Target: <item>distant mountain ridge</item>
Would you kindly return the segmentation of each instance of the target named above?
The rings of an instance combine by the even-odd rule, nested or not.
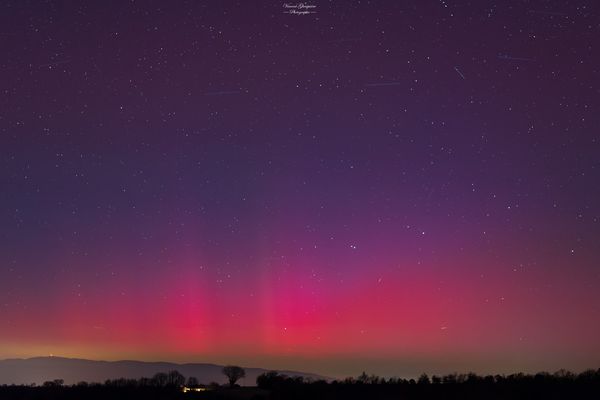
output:
[[[101,361],[56,357],[36,357],[25,359],[10,359],[0,360],[0,384],[41,384],[46,381],[57,379],[63,379],[65,384],[73,384],[82,381],[103,383],[106,379],[151,377],[158,372],[166,372],[170,370],[177,370],[186,377],[194,376],[202,383],[207,384],[211,382],[225,383],[226,379],[221,371],[224,366],[207,363],[188,363],[182,364],[166,362],[152,362],[125,360],[119,361]],[[270,370],[259,368],[244,368],[247,376],[238,382],[245,386],[254,386],[257,376]],[[293,376],[300,376],[313,379],[330,379],[317,374],[293,371],[285,371],[279,370],[278,372]]]

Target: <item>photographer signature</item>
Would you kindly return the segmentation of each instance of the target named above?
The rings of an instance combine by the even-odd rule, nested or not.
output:
[[[316,5],[309,4],[305,3],[298,3],[292,4],[288,3],[284,3],[283,6],[285,9],[284,13],[299,15],[305,15],[312,14],[316,13],[315,8],[316,10]]]

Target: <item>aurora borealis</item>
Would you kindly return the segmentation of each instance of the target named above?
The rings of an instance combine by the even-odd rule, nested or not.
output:
[[[87,358],[210,362],[313,371],[329,376],[356,375],[363,371],[392,376],[472,370],[479,373],[596,368],[600,367],[600,80],[598,63],[599,5],[588,1],[431,1],[315,2],[314,14],[285,14],[284,2],[114,1],[93,3],[5,1],[0,4],[1,81],[0,88],[0,358],[54,355]]]

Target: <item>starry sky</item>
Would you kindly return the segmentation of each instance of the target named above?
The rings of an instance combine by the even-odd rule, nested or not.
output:
[[[314,371],[330,376],[358,375],[363,370],[389,377],[471,370],[480,373],[596,368],[600,367],[600,58],[600,5],[594,1],[314,1],[312,9],[278,1],[123,1],[89,2],[1,1],[0,5],[0,358],[54,355],[87,358],[209,362]]]

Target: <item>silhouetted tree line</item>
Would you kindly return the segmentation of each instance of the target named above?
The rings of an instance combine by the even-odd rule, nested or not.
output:
[[[186,378],[179,372],[174,370],[166,373],[160,372],[150,378],[144,377],[137,379],[120,378],[107,380],[103,383],[90,383],[83,381],[73,385],[64,385],[62,378],[44,382],[42,385],[0,385],[0,399],[36,400],[73,399],[145,399],[154,400],[186,398],[191,398],[180,391],[183,386],[192,387],[204,387],[214,389],[219,387],[219,383],[212,383],[208,385],[200,385],[197,378],[193,377]]]
[[[328,382],[321,380],[314,381],[300,377],[291,377],[274,372],[262,374],[257,379],[257,386],[270,392],[268,400],[323,399],[382,399],[483,399],[487,400],[542,399],[600,399],[600,369],[585,371],[579,374],[561,370],[553,374],[542,372],[533,375],[520,373],[508,375],[494,375],[480,376],[474,373],[437,376],[430,377],[423,373],[418,379],[384,378],[364,373],[356,378],[349,378],[339,381]]]
[[[371,400],[412,399],[466,399],[504,400],[537,399],[600,399],[600,370],[588,370],[578,374],[563,370],[553,373],[541,372],[533,375],[520,373],[508,375],[449,374],[442,376],[429,376],[423,373],[418,379],[384,378],[364,373],[357,377],[332,382],[287,376],[274,371],[262,374],[256,379],[257,387],[239,387],[234,384],[245,372],[236,368],[224,368],[223,372],[230,381],[230,385],[222,386],[216,383],[201,386],[195,377],[186,378],[177,371],[155,374],[152,378],[129,379],[124,378],[107,380],[103,383],[80,382],[73,385],[67,385],[60,379],[45,382],[41,385],[0,385],[0,400],[64,400],[129,399],[160,400],[174,399],[241,400],[340,400],[367,399]],[[183,393],[181,389],[184,385],[188,387],[203,387],[210,390],[203,392]]]

